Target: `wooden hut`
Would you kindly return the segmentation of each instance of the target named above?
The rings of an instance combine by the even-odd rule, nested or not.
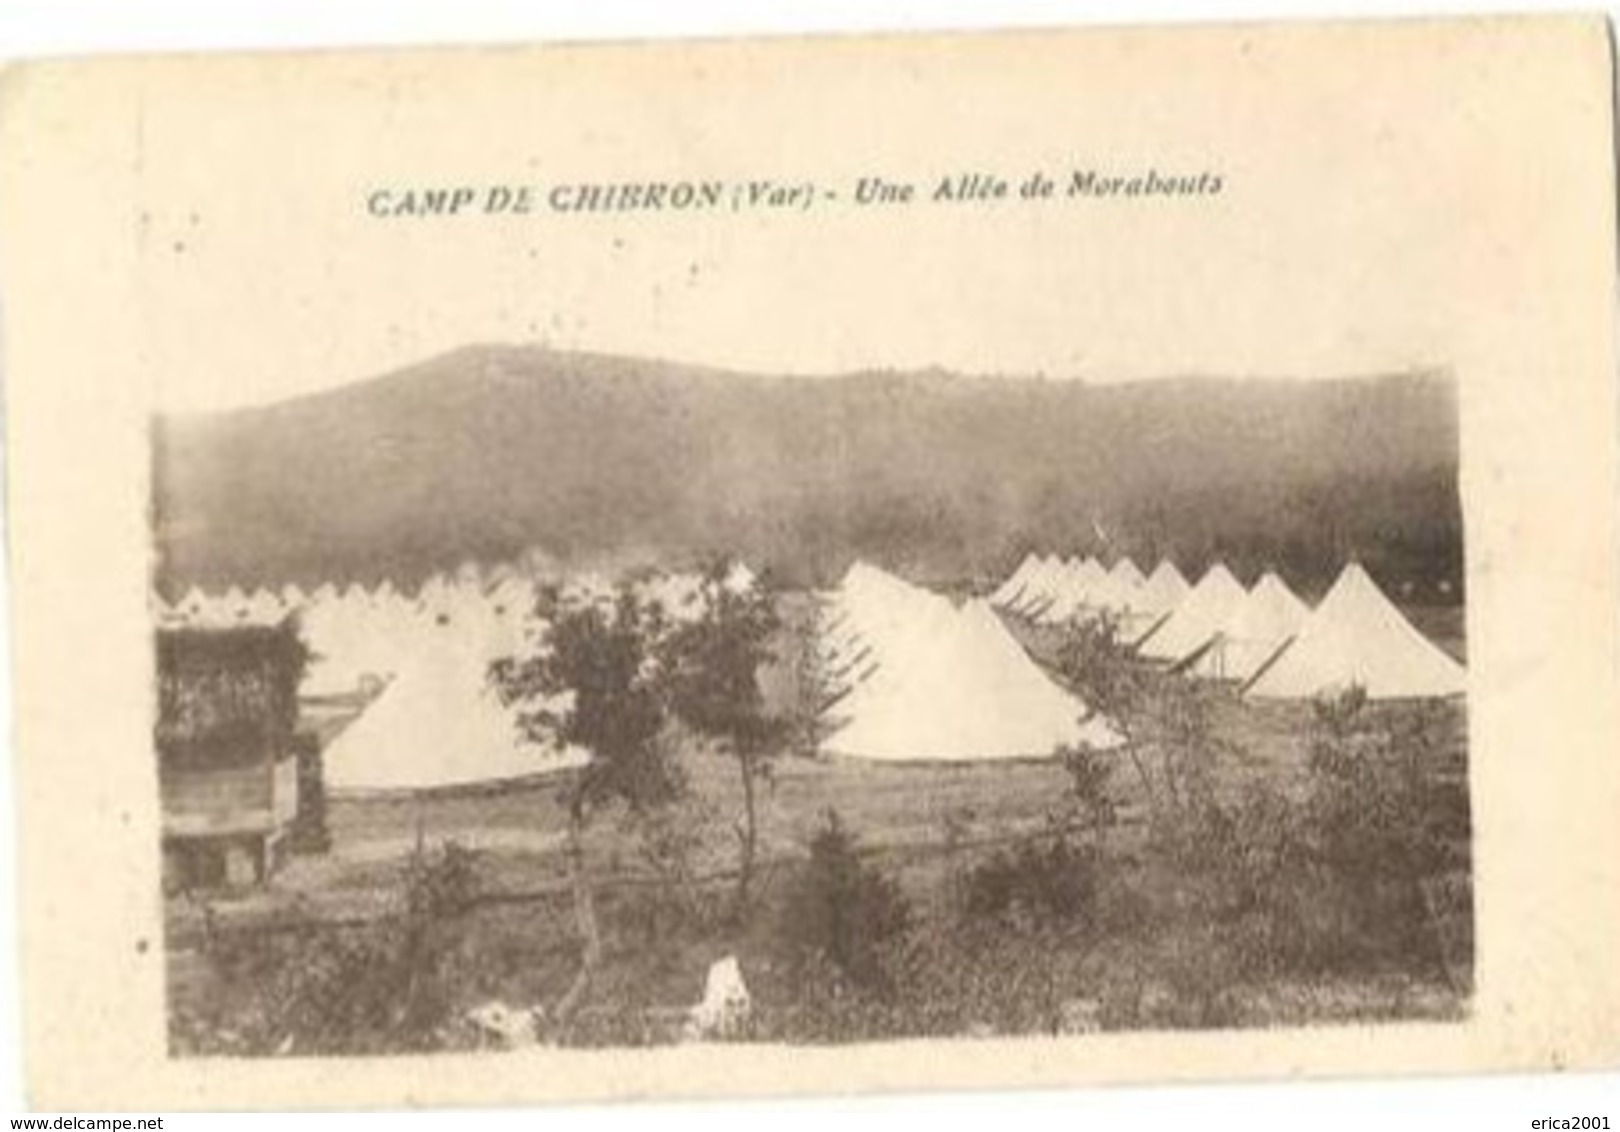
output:
[[[159,699],[155,738],[161,795],[165,888],[245,887],[266,880],[279,862],[287,835],[298,816],[300,792],[297,737],[297,690],[308,655],[293,621],[274,626],[159,630],[156,641]]]

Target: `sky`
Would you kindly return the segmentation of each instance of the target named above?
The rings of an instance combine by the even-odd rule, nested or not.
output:
[[[747,371],[817,375],[873,368],[931,368],[1105,381],[1205,374],[1314,378],[1449,365],[1459,217],[1469,210],[1467,152],[1432,176],[1459,133],[1444,90],[1415,86],[1397,48],[1369,69],[1349,50],[1322,57],[1308,34],[1196,35],[1146,56],[1132,37],[1015,39],[991,49],[962,38],[779,46],[766,53],[723,43],[658,52],[615,47],[528,52],[293,57],[251,65],[214,61],[131,69],[105,109],[125,116],[142,352],[160,411],[195,411],[264,403],[370,378],[470,343],[516,343],[657,357]],[[367,206],[374,193],[440,188],[536,187],[660,180],[814,186],[810,209],[379,217]],[[854,204],[863,177],[910,184],[926,196],[942,178],[974,174],[1007,180],[1010,199],[978,203]],[[1066,198],[1067,178],[1086,169],[1103,176],[1219,176],[1222,191],[1181,198]],[[1056,182],[1052,199],[1021,201],[1017,188],[1038,170]]]

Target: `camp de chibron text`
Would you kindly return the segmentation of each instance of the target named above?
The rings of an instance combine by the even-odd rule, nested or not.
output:
[[[814,208],[846,206],[876,208],[918,205],[963,205],[1074,200],[1167,201],[1219,196],[1226,187],[1223,175],[1213,170],[1169,171],[1152,168],[1122,172],[1085,168],[1060,173],[1035,172],[1019,177],[969,171],[920,180],[869,174],[835,185],[813,181],[764,178],[740,180],[719,179],[372,186],[363,192],[364,210],[376,218],[416,218],[497,215],[675,212],[809,211]]]

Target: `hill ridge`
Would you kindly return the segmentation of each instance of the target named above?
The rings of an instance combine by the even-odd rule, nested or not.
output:
[[[158,580],[164,585],[396,576],[407,580],[466,559],[506,559],[533,545],[574,566],[688,560],[716,551],[743,554],[797,582],[824,580],[861,555],[925,578],[968,579],[994,573],[1027,548],[1090,550],[1100,523],[1120,550],[1151,559],[1168,552],[1193,569],[1214,555],[1275,565],[1304,582],[1350,551],[1405,575],[1458,582],[1461,560],[1454,380],[1431,370],[1307,381],[1262,377],[1175,377],[1120,383],[960,374],[943,369],[855,371],[822,377],[760,374],[608,354],[499,343],[468,345],[367,380],[258,407],[159,417],[152,423]]]

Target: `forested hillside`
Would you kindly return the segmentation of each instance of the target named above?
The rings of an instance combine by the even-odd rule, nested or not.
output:
[[[538,546],[562,567],[673,563],[721,551],[741,555],[796,583],[827,581],[859,555],[930,581],[969,581],[1002,572],[1027,549],[1134,554],[1145,563],[1169,553],[1190,571],[1219,554],[1242,572],[1269,563],[1306,588],[1322,585],[1346,556],[1357,555],[1379,574],[1431,591],[1461,582],[1455,390],[1449,378],[1424,374],[1317,381],[1192,378],[1103,385],[1030,378],[971,378],[938,371],[813,378],[730,374],[652,361],[509,347],[471,347],[368,382],[267,407],[154,422],[154,502],[160,582],[165,586],[391,577],[407,581],[467,559],[501,560]]]

